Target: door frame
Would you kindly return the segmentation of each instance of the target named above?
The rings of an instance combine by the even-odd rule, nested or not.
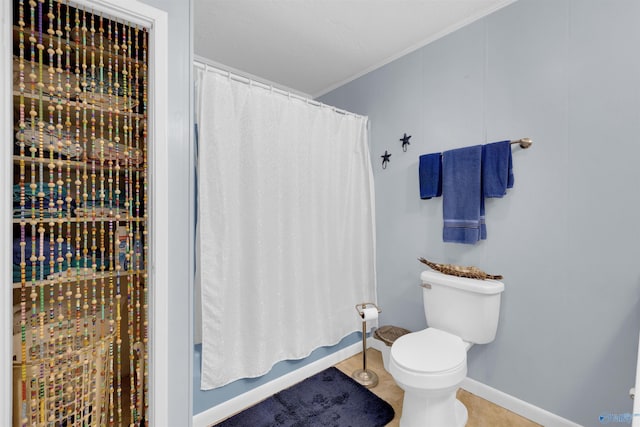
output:
[[[149,421],[152,426],[165,426],[169,417],[169,334],[168,313],[169,309],[168,286],[168,151],[167,128],[168,108],[168,16],[166,12],[135,0],[70,0],[70,5],[126,20],[149,29],[149,98],[148,102],[149,132],[149,224],[151,239],[149,250],[148,272],[150,281],[149,328],[150,345],[149,350]],[[12,286],[12,265],[9,261],[12,253],[12,199],[9,187],[13,181],[12,143],[13,135],[12,99],[13,87],[12,70],[13,62],[12,33],[13,17],[11,0],[1,0],[0,9],[0,141],[0,185],[3,189],[0,193],[0,275],[2,279],[0,297],[0,425],[12,426]]]

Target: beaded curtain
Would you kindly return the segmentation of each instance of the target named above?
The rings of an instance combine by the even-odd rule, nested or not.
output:
[[[96,426],[147,425],[148,395],[148,304],[147,255],[148,249],[147,78],[147,29],[57,0],[14,0],[14,159],[13,263],[14,327],[14,426]]]

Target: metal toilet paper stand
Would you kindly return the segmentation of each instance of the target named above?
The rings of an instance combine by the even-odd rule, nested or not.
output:
[[[378,383],[378,377],[376,373],[371,370],[367,369],[366,352],[366,322],[364,310],[370,306],[374,307],[380,314],[381,310],[375,303],[362,303],[355,306],[358,313],[363,320],[362,323],[363,363],[363,368],[353,371],[352,378],[360,384],[368,388],[374,388]]]

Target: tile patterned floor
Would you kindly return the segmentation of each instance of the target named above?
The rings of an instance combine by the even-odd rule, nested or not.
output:
[[[481,398],[460,388],[456,396],[467,408],[469,415],[469,419],[466,427],[542,427],[542,426]],[[396,416],[386,427],[398,427],[402,408],[403,390],[398,387],[390,374],[384,370],[380,351],[369,348],[367,352],[367,367],[375,372],[379,378],[379,384],[370,390],[389,403],[394,409]],[[336,367],[350,376],[356,369],[362,369],[362,355],[361,353],[337,364]]]

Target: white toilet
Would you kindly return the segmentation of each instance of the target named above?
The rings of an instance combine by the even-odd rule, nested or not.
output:
[[[424,271],[421,275],[423,291],[423,301],[428,329],[401,336],[392,344],[389,360],[389,372],[404,391],[403,408],[399,427],[461,427],[467,424],[468,414],[463,404],[456,399],[456,392],[467,373],[467,350],[474,344],[487,344],[495,339],[498,321],[501,295],[504,289],[504,283],[493,280],[478,280],[447,275],[433,271]]]

